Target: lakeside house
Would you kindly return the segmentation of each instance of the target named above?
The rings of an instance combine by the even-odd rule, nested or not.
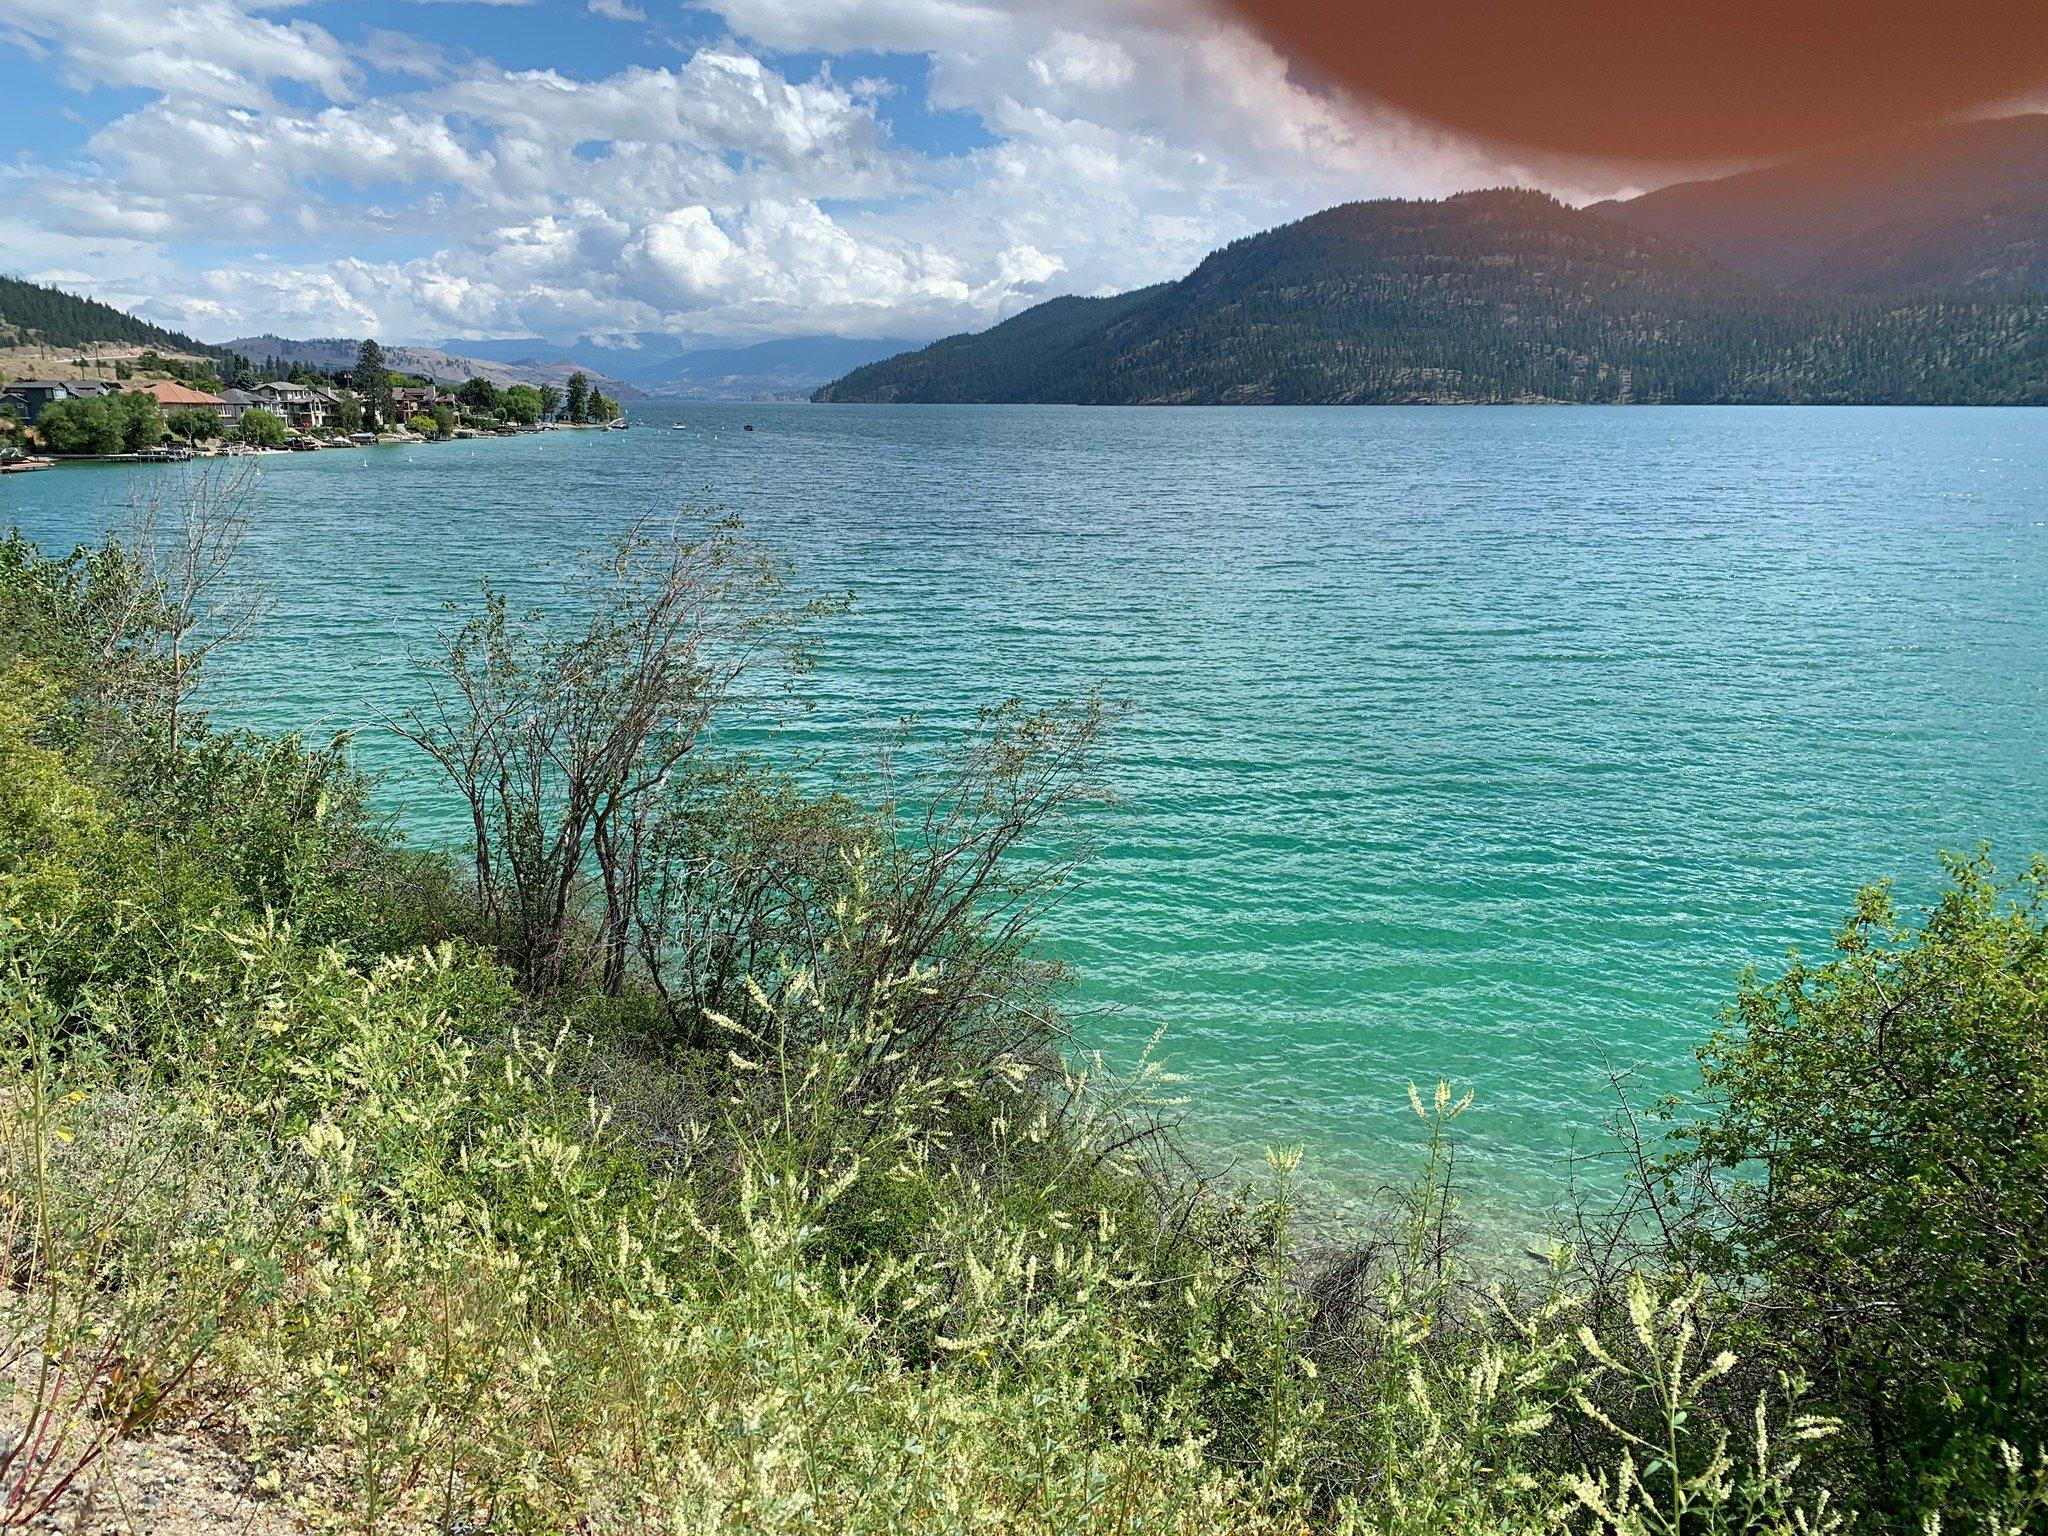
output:
[[[0,404],[12,404],[28,424],[34,424],[43,409],[53,401],[99,397],[111,392],[112,386],[96,380],[68,379],[25,379],[13,381],[0,390]]]
[[[238,425],[249,409],[263,406],[263,402],[251,391],[235,387],[230,387],[221,391],[219,398],[219,412],[224,423],[231,427]]]
[[[341,397],[325,388],[287,382],[263,383],[249,393],[253,398],[251,403],[277,415],[291,426],[301,430],[316,430],[328,428],[337,418]]]
[[[225,420],[232,420],[225,411],[226,402],[222,396],[196,389],[174,380],[149,380],[127,386],[133,392],[148,394],[155,398],[166,413],[181,409],[202,409],[211,411]]]

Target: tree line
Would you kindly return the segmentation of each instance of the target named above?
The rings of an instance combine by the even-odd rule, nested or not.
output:
[[[151,324],[103,302],[76,296],[56,287],[0,275],[0,332],[11,332],[16,345],[32,341],[48,346],[134,345],[207,356],[223,356],[222,350],[168,329]]]

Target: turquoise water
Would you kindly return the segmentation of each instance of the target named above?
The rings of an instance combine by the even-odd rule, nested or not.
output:
[[[1494,1181],[1533,1201],[1561,1190],[1575,1153],[1599,1149],[1611,1069],[1675,1088],[1744,965],[1823,945],[1859,883],[1894,874],[1915,897],[1932,890],[1936,851],[1990,839],[2011,862],[2048,842],[2048,416],[2006,411],[1646,409],[1113,410],[758,406],[636,407],[636,430],[269,459],[253,559],[275,608],[220,688],[264,726],[359,727],[409,697],[407,653],[486,572],[543,598],[569,555],[635,518],[690,502],[729,506],[822,588],[853,588],[858,605],[831,628],[793,746],[859,762],[903,713],[945,724],[1008,694],[1045,699],[1099,682],[1134,702],[1112,773],[1124,802],[1100,822],[1101,855],[1051,930],[1082,976],[1083,1035],[1125,1061],[1161,1026],[1200,1140],[1225,1158],[1298,1139],[1324,1178],[1353,1189],[1407,1165],[1406,1083],[1445,1075],[1478,1090],[1469,1122]],[[57,546],[115,515],[143,470],[67,469],[0,479],[0,517]],[[363,750],[384,766],[404,765],[392,742],[367,735]],[[431,828],[426,800],[401,783],[391,793]]]

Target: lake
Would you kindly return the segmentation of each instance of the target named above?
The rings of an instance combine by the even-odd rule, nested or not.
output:
[[[2048,843],[2048,418],[2027,412],[1884,409],[1104,409],[637,405],[634,430],[269,458],[250,563],[275,600],[264,629],[214,680],[241,719],[272,728],[361,728],[411,696],[409,653],[483,574],[542,599],[570,556],[639,517],[687,504],[727,506],[821,589],[853,589],[857,605],[827,630],[807,715],[785,732],[788,749],[864,762],[897,717],[920,711],[935,730],[1009,695],[1045,700],[1098,684],[1132,701],[1112,770],[1121,803],[1098,819],[1099,856],[1049,928],[1079,973],[1082,1036],[1127,1063],[1158,1028],[1203,1148],[1254,1166],[1264,1145],[1301,1142],[1320,1182],[1349,1191],[1407,1171],[1415,1137],[1406,1084],[1447,1077],[1478,1092],[1467,1120],[1482,1181],[1525,1207],[1561,1193],[1578,1155],[1601,1149],[1612,1072],[1634,1072],[1638,1092],[1682,1087],[1743,966],[1823,948],[1860,884],[1892,875],[1915,901],[1936,888],[1936,852],[1990,840],[2009,865]],[[0,518],[55,549],[116,518],[132,490],[179,470],[71,468],[0,478]],[[386,791],[429,836],[447,825],[415,783]],[[409,760],[372,732],[363,754],[400,774]]]

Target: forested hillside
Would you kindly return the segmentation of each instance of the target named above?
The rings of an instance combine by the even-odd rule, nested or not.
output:
[[[41,344],[47,346],[128,345],[175,352],[225,356],[223,350],[141,320],[110,305],[16,278],[0,276],[0,345]]]
[[[1684,246],[1531,191],[1488,191],[1433,202],[1389,200],[1345,205],[1225,247],[1180,281],[1108,300],[1055,299],[981,335],[958,337],[852,373],[817,394],[826,401],[989,401],[1099,403],[1725,402],[1729,403],[2048,402],[2048,345],[2037,300],[1936,301],[1788,295]]]
[[[985,400],[1049,401],[1070,398],[1064,393],[1097,369],[1116,343],[1112,339],[1121,320],[1167,291],[1164,285],[1108,298],[1061,297],[1037,305],[983,333],[946,337],[921,350],[861,367],[816,394],[818,400],[980,401]]]
[[[1749,274],[1780,286],[1836,292],[2048,293],[2048,113],[1941,125],[1711,180],[1676,184],[1600,209],[1666,238],[1681,240]]]

